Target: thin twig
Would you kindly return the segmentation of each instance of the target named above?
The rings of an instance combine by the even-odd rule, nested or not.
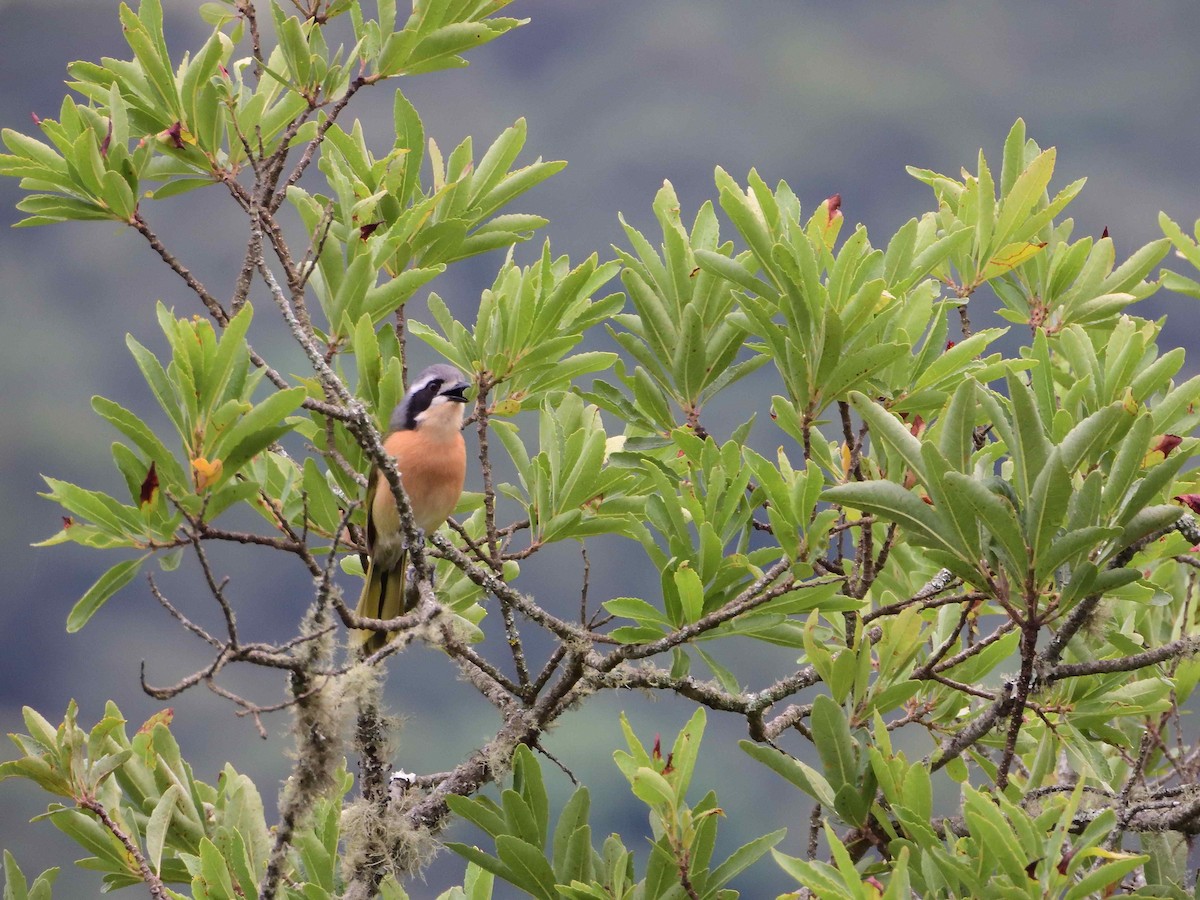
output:
[[[76,798],[77,805],[92,812],[100,821],[120,842],[136,865],[143,881],[148,887],[151,897],[155,900],[167,900],[168,894],[163,882],[151,869],[148,862],[135,841],[111,818],[103,805],[93,797]]]

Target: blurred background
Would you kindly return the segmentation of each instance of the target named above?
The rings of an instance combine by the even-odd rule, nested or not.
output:
[[[1164,209],[1188,230],[1200,213],[1197,177],[1200,14],[1190,2],[1099,6],[1079,0],[1047,4],[912,2],[896,4],[697,0],[517,0],[508,10],[531,24],[472,54],[469,69],[423,76],[401,85],[444,151],[473,134],[477,154],[520,115],[530,123],[526,154],[571,163],[511,210],[546,215],[552,225],[515,255],[529,263],[548,236],[556,253],[612,258],[610,244],[623,242],[617,212],[655,239],[650,200],[665,178],[675,184],[687,221],[713,192],[712,172],[719,164],[742,182],[752,166],[769,182],[787,179],[808,212],[836,191],[849,224],[863,222],[878,247],[907,219],[932,207],[929,189],[904,174],[907,163],[955,174],[984,148],[998,172],[1003,137],[1019,115],[1040,145],[1060,148],[1055,188],[1086,174],[1089,184],[1071,208],[1078,236],[1110,229],[1120,259],[1159,234],[1155,217]],[[32,549],[60,527],[58,508],[37,498],[42,474],[116,493],[122,486],[107,449],[117,435],[89,409],[91,395],[104,394],[164,424],[123,343],[127,331],[160,354],[165,348],[151,311],[159,298],[181,315],[203,311],[136,233],[104,223],[0,231],[0,519],[0,732],[23,731],[20,706],[30,704],[56,723],[73,697],[88,728],[113,697],[133,728],[161,707],[137,687],[142,659],[150,682],[167,684],[207,662],[204,649],[160,610],[140,580],[123,591],[78,635],[63,633],[67,610],[113,559],[72,546]],[[31,113],[56,118],[68,60],[126,55],[113,0],[0,0],[0,125],[32,133]],[[564,719],[545,745],[593,788],[595,835],[617,830],[644,853],[645,814],[611,761],[623,709],[644,741],[671,737],[691,710],[664,698],[609,696]],[[403,719],[397,761],[418,773],[443,769],[495,733],[497,718],[437,653],[416,650],[397,661],[388,700]],[[802,854],[809,806],[736,749],[741,723],[712,715],[692,799],[714,786],[728,815],[717,852],[784,824],[792,829],[780,850]],[[227,758],[256,778],[269,810],[286,767],[286,716],[269,720],[269,741],[213,695],[197,690],[175,701],[175,731],[199,778],[211,782]],[[240,258],[241,225],[223,192],[207,189],[146,209],[151,225],[218,296],[229,294]],[[310,581],[293,561],[239,552],[219,554],[246,634],[270,637],[290,632],[310,600]],[[0,785],[0,845],[13,851],[28,874],[62,864],[58,897],[99,897],[97,881],[68,864],[83,852],[47,823],[25,824],[45,808],[46,797],[24,782]],[[627,544],[599,542],[591,551],[593,603],[624,594],[655,596],[657,576]],[[576,608],[581,570],[577,549],[561,546],[526,568],[519,585],[554,610]],[[784,439],[765,418],[771,388],[748,380],[707,423],[719,436],[756,409],[760,414],[753,441],[768,451]],[[495,254],[457,265],[432,285],[465,320],[501,261]],[[723,659],[748,685],[759,686],[794,667],[794,652],[747,646],[726,649]],[[1171,316],[1162,344],[1196,346],[1195,301],[1160,293],[1136,310],[1143,317]],[[387,151],[392,87],[366,91],[353,106],[377,152]],[[168,41],[174,53],[199,46],[207,32],[190,0],[166,0]],[[187,565],[165,583],[168,596],[202,620],[210,613]],[[461,876],[462,864],[446,853],[410,891],[429,898]],[[772,896],[793,886],[768,862],[739,883],[746,897]],[[262,330],[271,313],[262,307],[257,348],[294,373],[304,362],[283,340]],[[282,680],[233,671],[226,683],[269,703],[283,692]],[[0,180],[0,225],[16,222],[17,184]],[[459,826],[452,838],[481,843],[481,834]],[[560,801],[571,786],[546,768]],[[415,347],[414,366],[433,361],[425,347]],[[410,313],[423,315],[423,292]]]

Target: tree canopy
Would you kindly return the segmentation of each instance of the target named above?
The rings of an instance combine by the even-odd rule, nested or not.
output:
[[[182,58],[168,52],[159,0],[119,10],[132,58],[73,63],[59,118],[38,120],[39,139],[5,128],[0,173],[21,179],[24,227],[87,219],[129,226],[190,289],[195,309],[156,308],[165,355],[130,337],[127,350],[170,427],[157,429],[117,400],[96,396],[92,408],[120,435],[110,452],[127,490],[120,497],[48,476],[46,497],[63,508],[63,529],[43,542],[103,549],[110,562],[67,616],[68,631],[82,630],[120,590],[147,592],[180,626],[178,640],[206,644],[210,661],[172,684],[141,683],[164,702],[204,686],[256,721],[282,711],[294,718],[293,768],[275,814],[232,759],[210,784],[194,775],[163,712],[131,732],[114,703],[85,728],[73,703],[58,727],[31,708],[0,778],[26,777],[53,796],[48,819],[86,850],[106,889],[142,885],[156,898],[401,898],[455,817],[476,826],[480,844],[446,843],[466,861],[462,882],[441,896],[486,900],[499,879],[538,898],[729,898],[750,865],[775,865],[809,895],[828,897],[1190,896],[1186,849],[1200,822],[1196,757],[1182,713],[1200,675],[1193,632],[1200,502],[1194,469],[1200,376],[1183,379],[1185,351],[1158,348],[1164,322],[1137,317],[1137,303],[1161,288],[1200,297],[1200,282],[1159,266],[1170,251],[1200,269],[1200,243],[1163,214],[1161,237],[1119,260],[1109,235],[1078,236],[1065,213],[1084,181],[1052,187],[1057,156],[1014,125],[998,152],[954,176],[912,167],[931,203],[882,242],[845,223],[838,195],[804,206],[788,184],[716,170],[712,199],[686,212],[668,181],[651,201],[656,234],[628,225],[612,259],[571,260],[531,241],[551,223],[522,209],[526,192],[563,169],[563,161],[521,162],[527,129],[520,119],[478,151],[470,138],[444,153],[397,83],[466,64],[464,54],[524,23],[501,15],[505,0],[417,0],[406,17],[393,0],[203,3],[212,37]],[[445,530],[421,535],[383,438],[416,340],[469,375],[474,482]],[[554,771],[541,737],[596,697],[630,688],[683,697],[696,712],[672,741],[613,721],[628,746],[613,759],[649,818],[651,845],[592,833],[586,784],[553,811],[544,777]],[[382,690],[395,656],[420,643],[438,648],[497,713],[491,735],[477,746],[447,746],[447,771],[412,775],[395,766]],[[718,855],[719,793],[693,778],[709,713],[745,720],[745,764],[770,769],[797,804],[795,824]],[[362,576],[365,473],[375,466],[396,498],[420,602],[393,620],[361,618],[345,600]],[[265,642],[238,625],[241,597],[210,551],[236,545],[268,550],[311,576],[312,598],[287,640]],[[241,225],[222,232],[243,257],[227,287],[201,282],[155,225],[198,190],[224,192]],[[497,249],[505,255],[467,322],[428,288],[450,266]],[[587,556],[596,539],[618,540],[660,576],[632,596],[613,596]],[[358,93],[393,90],[393,146],[379,153],[350,114]],[[578,587],[569,598],[530,595],[520,579],[533,566],[560,566],[562,545],[579,549]],[[750,641],[788,648],[796,661],[761,683],[743,684],[728,663]],[[285,675],[278,697],[239,695],[224,676],[238,666]],[[202,582],[219,617],[218,629],[169,598],[179,578]],[[29,881],[6,855],[6,896],[47,900],[55,872]],[[735,397],[745,416],[734,425],[706,415],[717,398]],[[280,361],[281,335],[299,347],[308,368],[294,374]],[[396,636],[369,654],[348,636],[362,628]],[[979,306],[994,310],[1009,327],[973,328]],[[766,429],[777,453],[758,453],[748,439]]]

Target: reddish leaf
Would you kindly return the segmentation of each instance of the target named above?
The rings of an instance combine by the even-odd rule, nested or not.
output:
[[[138,730],[139,734],[151,732],[156,725],[161,724],[169,726],[172,722],[174,713],[173,708],[168,707],[152,715]]]
[[[1073,849],[1068,848],[1063,854],[1056,867],[1060,875],[1067,875],[1070,863],[1074,855],[1075,855]]]
[[[840,209],[842,201],[841,193],[835,193],[827,199],[828,209],[828,222],[832,222],[834,218],[840,215]]]
[[[153,460],[141,485],[139,496],[139,505],[144,506],[154,502],[159,486],[159,481],[156,470],[156,464]]]
[[[1200,494],[1191,493],[1193,494],[1184,494],[1173,497],[1174,500],[1187,506],[1195,513],[1200,514]]]
[[[1161,452],[1165,458],[1182,443],[1182,437],[1170,433],[1161,435],[1155,445],[1151,448],[1152,452]]]
[[[168,128],[158,134],[158,138],[164,142],[169,142],[177,149],[181,150],[185,147],[182,135],[182,123],[177,121]]]

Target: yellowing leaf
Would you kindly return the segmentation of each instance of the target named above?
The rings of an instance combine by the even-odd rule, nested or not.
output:
[[[625,435],[615,435],[607,438],[605,444],[604,458],[606,463],[611,454],[624,451],[625,444],[627,439]]]
[[[223,468],[222,460],[216,459],[210,462],[203,457],[198,457],[192,460],[193,476],[197,491],[204,491],[220,478]]]
[[[1136,415],[1139,407],[1137,401],[1134,399],[1131,387],[1126,387],[1122,402],[1125,411],[1132,415]]]
[[[992,256],[982,268],[976,282],[980,283],[1005,274],[1042,251],[1047,243],[1038,241],[1009,244],[1003,247]]]

